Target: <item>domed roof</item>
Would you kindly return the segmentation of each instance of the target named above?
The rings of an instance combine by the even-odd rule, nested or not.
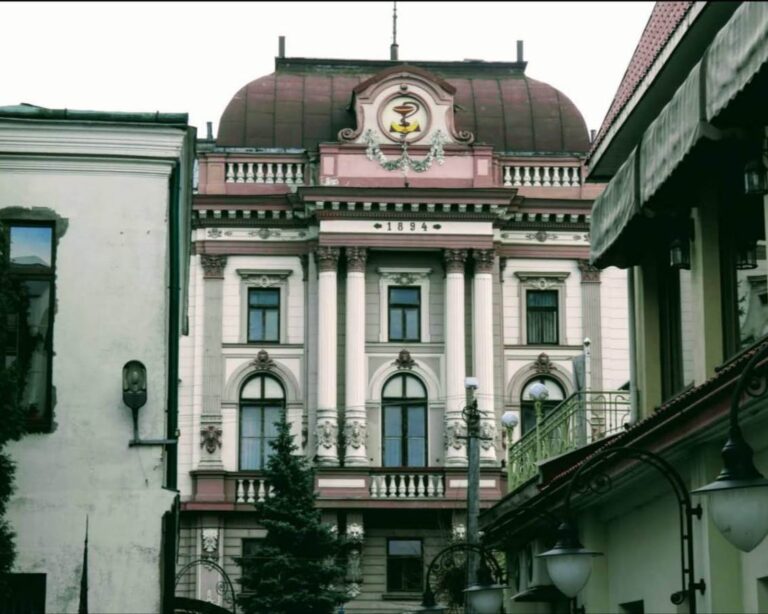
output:
[[[355,128],[356,118],[350,104],[354,88],[383,70],[406,63],[386,61],[362,61],[276,58],[276,72],[250,82],[235,94],[221,117],[217,139],[217,146],[265,148],[303,148],[314,151],[321,142],[336,142],[341,128]],[[490,145],[499,152],[584,153],[590,148],[587,130],[582,114],[565,95],[550,85],[531,79],[524,74],[525,63],[467,61],[463,62],[411,62],[407,63],[426,70],[455,88],[454,104],[456,129],[474,133],[477,142]]]

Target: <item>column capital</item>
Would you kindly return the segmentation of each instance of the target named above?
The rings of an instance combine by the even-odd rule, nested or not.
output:
[[[495,260],[495,251],[492,249],[474,249],[472,254],[475,266],[475,273],[492,274]]]
[[[318,263],[319,272],[336,271],[340,252],[339,248],[326,246],[319,246],[315,252],[315,257]]]
[[[581,279],[582,283],[600,283],[600,269],[590,264],[589,260],[579,259],[577,262],[581,275]]]
[[[367,248],[363,247],[346,247],[345,251],[347,266],[347,272],[365,272],[367,256]]]
[[[201,254],[201,266],[202,264],[205,279],[223,279],[223,272],[227,262],[227,255],[221,255]]]
[[[467,249],[456,249],[451,248],[442,250],[446,266],[446,273],[463,273],[467,256]]]

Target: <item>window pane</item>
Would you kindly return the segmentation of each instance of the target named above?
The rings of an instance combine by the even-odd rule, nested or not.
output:
[[[398,376],[399,377],[394,377],[388,381],[383,390],[382,396],[386,398],[400,398],[403,396],[402,383],[402,378]]]
[[[411,556],[421,557],[421,547],[422,545],[420,540],[393,540],[388,541],[388,555]]]
[[[402,434],[402,423],[401,406],[384,406],[385,422],[385,437],[400,437]]]
[[[250,311],[249,320],[249,341],[260,341],[264,340],[263,310],[261,309],[252,308]]]
[[[404,309],[405,321],[405,339],[412,340],[419,340],[419,315],[418,310],[414,309]]]
[[[402,442],[400,438],[385,438],[384,443],[384,466],[389,467],[398,467],[402,465]]]
[[[425,410],[423,406],[407,407],[408,416],[407,431],[408,437],[423,437],[426,435],[425,430]]]
[[[557,291],[537,291],[529,290],[527,293],[527,301],[528,307],[557,307]]]
[[[422,467],[426,466],[426,440],[423,438],[412,438],[408,438],[407,446],[408,446],[407,466],[412,467]]]
[[[264,378],[260,375],[249,380],[243,388],[241,394],[241,398],[254,399],[258,399],[262,398],[262,381]]]
[[[46,281],[24,281],[29,302],[27,316],[27,330],[20,342],[20,352],[29,353],[29,368],[27,376],[27,381],[22,398],[23,405],[27,406],[33,417],[41,418],[47,409],[47,398],[49,385],[48,358],[48,338],[50,334],[50,301],[51,283]]]
[[[273,438],[277,436],[279,430],[275,423],[279,423],[281,416],[281,408],[279,407],[272,406],[264,408],[264,435],[267,437]]]
[[[277,310],[272,309],[264,311],[265,318],[264,335],[263,339],[266,341],[277,341],[279,338],[279,315]]]
[[[254,470],[261,469],[261,452],[262,440],[257,438],[241,438],[241,451],[240,468],[243,470]]]
[[[269,289],[265,290],[250,290],[249,295],[251,305],[266,306],[272,306],[276,307],[279,306],[279,290],[275,289]]]
[[[391,340],[403,340],[403,318],[402,309],[394,308],[390,308],[389,317],[389,336]]]
[[[406,389],[405,396],[409,398],[426,398],[426,392],[424,387],[420,381],[415,377],[406,377]]]
[[[282,388],[280,384],[276,380],[271,377],[264,377],[264,398],[271,399],[280,399],[284,398],[284,393]]]
[[[262,413],[260,407],[248,406],[244,406],[241,410],[241,437],[260,437],[262,434]]]
[[[390,303],[401,305],[419,305],[420,288],[390,288]]]
[[[10,226],[10,260],[12,264],[44,267],[52,267],[52,228],[41,226]]]

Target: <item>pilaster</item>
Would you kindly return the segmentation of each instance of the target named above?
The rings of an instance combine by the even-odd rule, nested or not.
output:
[[[464,271],[467,257],[467,250],[459,249],[445,249],[444,254],[446,267],[445,318],[446,392],[446,438],[445,461],[446,466],[466,466],[467,462],[466,440],[459,437],[466,435],[466,427],[462,414],[466,401],[464,379],[466,375],[465,348]]]
[[[338,425],[337,394],[337,269],[339,254],[338,248],[320,246],[315,254],[319,270],[318,311],[318,357],[317,361],[318,379],[318,402],[316,432],[317,436],[317,463],[323,466],[337,466],[339,462],[337,444]]]
[[[480,432],[483,439],[480,440],[480,461],[482,465],[496,465],[496,431],[494,383],[493,316],[493,270],[495,259],[494,250],[473,250],[474,269],[473,286],[473,306],[472,313],[474,374],[478,379],[479,387],[475,394],[481,414]]]
[[[602,364],[602,336],[601,321],[602,317],[601,308],[600,277],[600,270],[590,264],[588,260],[578,260],[577,264],[581,274],[581,299],[584,337],[590,339],[591,363],[591,388],[598,391],[603,389]]]

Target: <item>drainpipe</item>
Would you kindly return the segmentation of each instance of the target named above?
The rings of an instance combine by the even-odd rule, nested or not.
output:
[[[635,301],[635,282],[634,267],[629,267],[627,276],[628,290],[628,305],[629,351],[630,388],[629,392],[630,404],[630,424],[635,424],[638,419],[637,367],[636,344]]]

